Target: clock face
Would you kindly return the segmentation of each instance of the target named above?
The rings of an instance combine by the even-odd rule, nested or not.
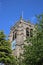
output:
[[[16,41],[15,39],[13,42],[12,40],[11,47],[13,51],[15,49]]]

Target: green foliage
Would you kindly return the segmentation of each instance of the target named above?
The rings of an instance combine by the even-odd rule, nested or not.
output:
[[[25,44],[24,48],[25,50],[23,55],[24,59],[23,59],[22,63],[25,63],[21,65],[43,65],[43,15],[39,15],[41,16],[37,16],[37,24],[35,26],[35,30],[32,32],[36,34],[32,35],[34,36],[29,39],[28,37],[27,42],[29,43],[30,41],[31,44],[27,46]]]
[[[0,63],[4,63],[6,65],[14,65],[15,63],[15,59],[13,55],[10,54],[12,54],[11,45],[9,41],[10,40],[6,40],[6,37],[2,31],[0,31]]]

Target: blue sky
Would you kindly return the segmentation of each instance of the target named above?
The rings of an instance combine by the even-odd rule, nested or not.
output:
[[[10,30],[10,26],[14,25],[15,24],[18,19],[19,21],[19,19],[21,15],[23,10],[23,17],[25,20],[29,20],[29,19],[33,22],[35,22],[35,15],[39,15],[39,14],[43,13],[43,0],[0,0],[0,30],[4,30],[5,34],[8,35],[9,35]]]

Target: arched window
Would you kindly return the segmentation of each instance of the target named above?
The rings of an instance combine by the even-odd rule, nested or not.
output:
[[[17,32],[13,32],[13,39],[14,41],[17,37]]]
[[[17,33],[15,33],[15,40],[17,37]]]
[[[34,36],[33,35],[33,29],[30,29],[30,37]]]
[[[26,37],[29,37],[29,28],[26,28]]]
[[[14,36],[14,31],[13,34],[13,41],[15,37]]]

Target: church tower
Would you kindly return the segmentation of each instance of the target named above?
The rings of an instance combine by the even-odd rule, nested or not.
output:
[[[26,21],[21,18],[23,17],[20,17],[20,19],[12,28],[11,26],[9,38],[12,46],[13,54],[18,57],[19,57],[20,54],[24,52],[23,51],[24,42],[28,36],[29,37],[32,36],[32,31],[34,27],[34,25],[29,23],[30,22],[26,22]]]

